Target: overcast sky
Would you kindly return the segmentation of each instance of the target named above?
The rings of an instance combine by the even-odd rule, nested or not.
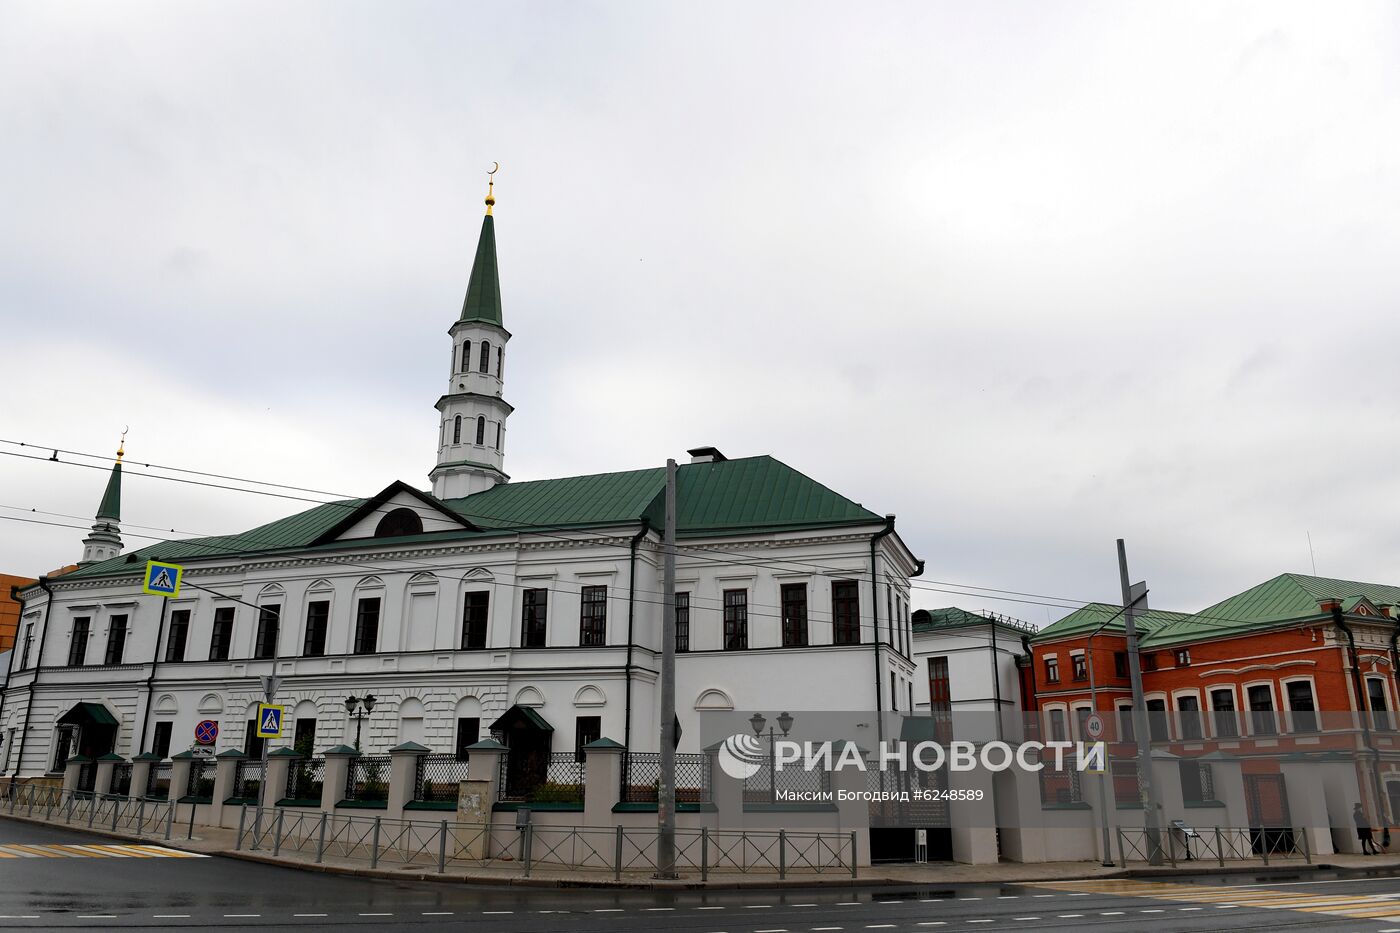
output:
[[[897,522],[934,580],[1082,600],[1118,598],[1114,538],[1122,536],[1157,608],[1195,609],[1284,571],[1310,571],[1309,531],[1319,574],[1400,584],[1400,362],[1400,7],[1392,3],[689,3],[0,3],[0,438],[108,453],[127,424],[129,458],[366,495],[399,478],[426,488],[450,343],[479,229],[486,168],[499,159],[496,217],[508,346],[506,470],[517,480],[644,467],[708,443],[732,457],[770,453]],[[289,501],[129,477],[123,495],[126,522],[207,533],[237,531],[296,509]],[[92,517],[105,480],[101,472],[0,456],[0,505]],[[79,557],[83,531],[0,521],[0,570],[36,575]],[[919,590],[914,605],[994,609],[1042,624],[1062,609]]]

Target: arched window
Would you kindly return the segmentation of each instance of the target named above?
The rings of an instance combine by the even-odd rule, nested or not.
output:
[[[485,426],[485,420],[484,416],[478,416],[477,422],[475,443],[480,446],[484,444]]]
[[[501,438],[502,426],[499,422],[495,424],[495,448],[498,452],[501,448]]]
[[[490,353],[490,345],[489,341],[482,341],[481,346],[479,365],[479,371],[484,374],[488,373],[489,369]]]
[[[414,510],[406,507],[400,507],[392,510],[381,518],[375,530],[375,537],[390,537],[419,534],[423,533],[423,526],[421,518]]]
[[[461,444],[461,437],[462,417],[458,414],[454,420],[453,444]]]
[[[470,363],[471,341],[469,340],[463,343],[462,348],[461,361],[459,371],[466,372],[470,372]]]
[[[503,348],[498,346],[496,353],[496,376],[501,379],[502,373]]]

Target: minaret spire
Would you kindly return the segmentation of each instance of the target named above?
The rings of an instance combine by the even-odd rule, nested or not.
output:
[[[124,454],[124,442],[127,431],[124,427],[115,460],[90,533],[83,541],[84,549],[80,563],[90,563],[107,559],[119,555],[123,547],[119,530],[121,501],[122,461]]]
[[[504,347],[512,335],[503,328],[493,211],[495,204],[494,175],[500,168],[496,162],[488,173],[486,208],[461,314],[450,330],[453,350],[448,392],[436,402],[440,417],[437,463],[430,474],[434,496],[445,499],[468,496],[509,480],[503,470],[503,449],[506,420],[513,409],[503,398]]]

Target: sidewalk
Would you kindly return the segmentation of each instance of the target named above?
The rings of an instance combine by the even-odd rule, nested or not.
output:
[[[1035,882],[1138,877],[1150,878],[1198,875],[1296,873],[1331,869],[1349,871],[1400,869],[1400,854],[1375,856],[1337,854],[1325,856],[1311,865],[1299,860],[1274,860],[1266,867],[1261,860],[1227,861],[1223,869],[1214,861],[1199,861],[1170,866],[1104,867],[1093,861],[973,865],[945,862],[887,865],[860,868],[857,878],[841,873],[790,872],[788,878],[780,881],[776,871],[747,874],[711,871],[709,881],[702,881],[697,871],[676,881],[653,880],[648,869],[623,872],[620,881],[608,870],[571,870],[538,864],[526,878],[520,863],[504,861],[492,866],[450,866],[440,875],[431,864],[394,865],[383,860],[378,868],[370,868],[368,857],[349,857],[329,853],[317,864],[311,852],[283,852],[274,857],[270,850],[238,850],[236,830],[198,826],[192,839],[178,825],[169,843],[160,836],[137,836],[7,814],[2,818],[39,825],[62,827],[108,838],[164,845],[180,850],[259,862],[290,868],[376,878],[474,884],[557,887],[640,888],[664,890],[846,886],[952,884],[1026,884]]]

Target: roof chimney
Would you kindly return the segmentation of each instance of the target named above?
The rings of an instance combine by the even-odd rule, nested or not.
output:
[[[1325,598],[1319,600],[1319,608],[1322,613],[1331,613],[1336,609],[1340,609],[1342,605],[1342,600],[1334,598]]]
[[[728,459],[718,448],[710,446],[699,447],[686,451],[691,457],[690,463],[706,463],[726,461]]]

